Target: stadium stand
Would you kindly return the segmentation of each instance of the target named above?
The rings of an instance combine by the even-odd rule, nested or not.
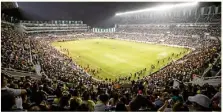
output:
[[[163,24],[161,20],[157,20],[158,24],[127,24],[117,25],[115,32],[105,33],[97,33],[91,32],[86,24],[73,24],[68,22],[67,24],[60,24],[29,22],[21,22],[17,24],[4,21],[1,22],[1,45],[2,55],[1,91],[2,111],[16,111],[20,110],[37,111],[221,111],[221,88],[219,78],[221,75],[221,49],[219,40],[221,30],[220,25],[207,20],[198,20],[200,23],[194,24],[189,22],[197,20],[193,18],[185,18],[183,19],[174,19],[170,21],[185,21],[189,23],[171,23]],[[49,42],[58,41],[62,41],[73,40],[82,38],[87,39],[96,37],[119,39],[138,42],[146,42],[159,44],[180,46],[193,49],[193,51],[179,60],[172,62],[157,72],[148,75],[141,79],[135,80],[128,80],[128,77],[119,78],[115,81],[103,81],[94,78],[90,75],[70,57],[60,52],[51,46]],[[129,18],[129,20],[125,18],[125,20],[131,21],[138,23],[135,19]],[[218,16],[212,16],[212,20],[219,20]],[[125,81],[127,85],[120,83]]]
[[[28,33],[36,33],[53,32],[87,32],[88,30],[88,26],[81,21],[51,21],[43,22],[39,23],[39,21],[33,21],[31,22],[33,23],[29,23],[32,21],[22,21],[20,23],[21,27],[23,27],[27,34]],[[60,24],[61,23],[63,24]]]
[[[16,7],[14,3],[12,2],[2,2],[1,5],[2,10],[7,9],[11,9]]]

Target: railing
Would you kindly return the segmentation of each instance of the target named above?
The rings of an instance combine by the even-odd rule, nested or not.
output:
[[[206,77],[205,76],[210,70],[212,70],[212,68],[218,61],[221,57],[221,55],[219,55],[215,61],[214,60],[213,64],[206,69],[205,70],[202,75],[202,77]]]
[[[216,77],[218,76],[221,76],[221,69],[217,72]]]
[[[15,76],[21,76],[19,77],[24,76],[29,76],[36,79],[40,79],[41,77],[42,76],[38,76],[36,73],[32,72],[25,71],[13,69],[11,68],[1,68],[2,72],[4,72],[10,75]]]
[[[14,26],[14,23],[11,23],[7,21],[3,20],[0,22],[11,25],[12,26]]]
[[[1,68],[2,71],[13,71],[23,73],[32,74],[30,75],[35,75],[35,73],[26,71],[19,70],[11,68]]]
[[[2,13],[1,18],[2,21],[6,21],[12,23],[19,23],[19,19],[11,16],[5,15],[7,14]]]
[[[222,77],[220,76],[216,76],[212,77],[204,77],[203,79],[207,80],[210,79],[218,79]],[[217,72],[220,73],[220,72],[221,71]]]
[[[198,76],[190,82],[187,82],[187,85],[189,83],[202,86],[202,85],[206,84],[206,83],[210,85],[217,86],[220,84],[221,84],[221,76],[208,77],[204,77]]]

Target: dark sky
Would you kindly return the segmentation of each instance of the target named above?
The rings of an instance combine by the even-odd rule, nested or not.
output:
[[[99,25],[100,27],[100,24],[103,25],[103,21],[105,21],[111,18],[115,15],[116,12],[120,12],[134,10],[151,7],[155,5],[159,5],[162,3],[149,2],[145,3],[145,2],[98,2],[18,2],[19,8],[21,13],[29,19],[34,20],[61,20],[59,19],[68,20],[83,20],[85,24],[86,23],[92,26]]]
[[[84,22],[85,23],[90,25],[91,26],[100,25],[98,26],[103,25],[103,21],[105,21],[113,17],[115,13],[128,11],[140,9],[152,7],[157,6],[155,5],[168,4],[163,2],[162,3],[154,2],[18,2],[20,12],[28,19],[35,20],[60,20],[58,19],[67,20],[83,20]]]

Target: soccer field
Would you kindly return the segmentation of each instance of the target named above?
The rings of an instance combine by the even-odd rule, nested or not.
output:
[[[167,61],[169,57],[173,57],[174,60],[178,59],[189,52],[184,52],[188,50],[184,48],[171,47],[160,45],[141,43],[126,41],[122,40],[106,39],[89,39],[85,40],[81,40],[61,42],[55,42],[51,44],[60,51],[64,48],[69,50],[69,56],[72,57],[75,62],[83,67],[87,67],[88,65],[92,69],[102,69],[95,75],[93,77],[101,79],[110,78],[113,80],[116,78],[127,76],[130,76],[130,73],[134,74],[134,73],[146,68],[148,69],[139,77],[143,78],[142,77],[158,70],[164,66],[172,60]],[[177,57],[172,55],[173,53],[178,55],[181,51],[183,53]],[[156,65],[155,69],[151,70],[151,65]],[[136,78],[132,77],[131,79],[136,79],[138,76]],[[158,65],[158,61],[160,61]]]

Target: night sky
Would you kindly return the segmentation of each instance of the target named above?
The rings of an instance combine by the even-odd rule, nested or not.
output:
[[[105,26],[105,22],[109,27],[109,25],[106,20],[108,20],[114,16],[116,12],[122,12],[129,11],[146,8],[153,7],[157,5],[168,4],[163,2],[162,3],[154,2],[17,2],[19,6],[19,11],[26,19],[33,20],[82,20],[87,24],[91,26]]]
[[[91,26],[105,26],[106,23],[109,27],[110,25],[111,27],[112,23],[110,24],[106,21],[111,18],[118,12],[123,12],[127,11],[140,9],[145,8],[152,7],[155,5],[159,5],[164,3],[146,2],[148,3],[142,2],[92,2],[18,2],[19,7],[22,14],[27,18],[33,20],[58,20],[62,19],[63,20],[83,20],[84,22],[85,23],[90,25]]]

